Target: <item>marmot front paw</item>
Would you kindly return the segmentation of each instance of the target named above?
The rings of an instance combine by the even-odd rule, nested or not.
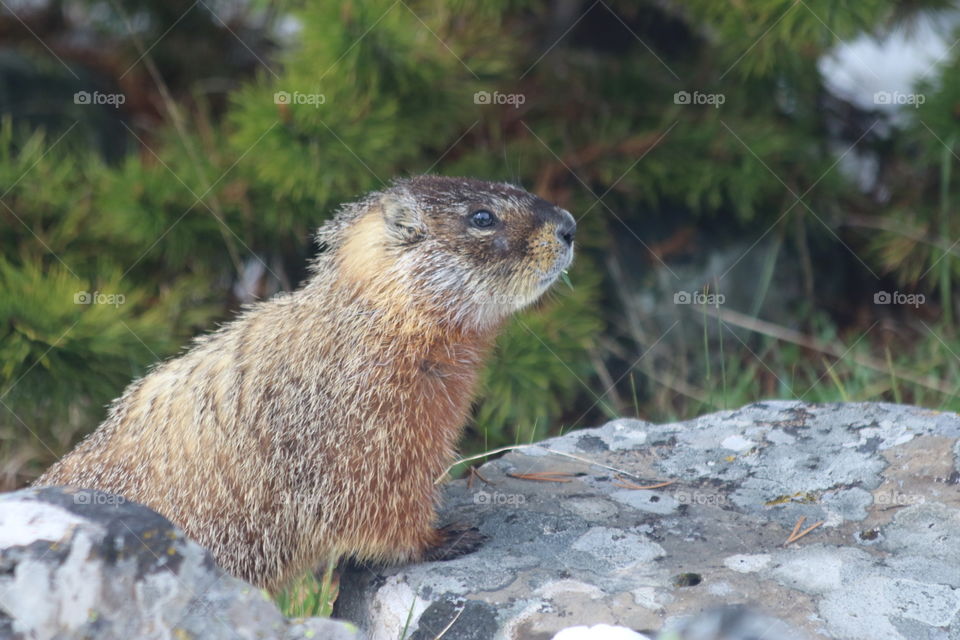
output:
[[[423,561],[448,561],[477,551],[489,537],[480,533],[478,527],[470,527],[461,523],[454,523],[436,530],[442,540],[439,544],[426,550],[423,557]]]

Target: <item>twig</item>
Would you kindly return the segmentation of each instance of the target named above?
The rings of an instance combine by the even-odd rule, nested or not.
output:
[[[508,451],[519,450],[535,447],[552,454],[569,458],[594,466],[609,470],[623,475],[642,480],[641,476],[622,469],[600,463],[577,455],[555,450],[535,444],[526,444],[522,445],[512,445],[473,455],[459,460],[448,466],[440,476],[435,480],[434,484],[439,484],[452,468],[460,464],[483,458],[500,453]]]
[[[805,536],[817,528],[824,524],[824,521],[820,521],[801,531],[800,528],[805,520],[805,516],[801,516],[795,525],[788,539],[785,541],[783,546],[786,546],[796,541]]]
[[[576,474],[560,472],[537,472],[533,473],[522,474],[514,473],[506,473],[508,477],[525,480],[544,482],[570,482],[572,477],[576,477]]]
[[[679,481],[676,479],[648,485],[639,485],[635,483],[627,481],[620,481],[612,483],[616,486],[633,490],[648,490],[662,488],[674,484]]]
[[[488,480],[474,467],[470,467],[468,473],[467,484],[468,488],[472,488],[474,478],[477,478],[484,483],[489,486],[494,486],[494,484]]]
[[[555,455],[571,458],[591,465],[596,466],[628,476],[639,479],[642,479],[638,475],[619,468],[599,463],[583,457],[568,453],[544,447],[540,447],[544,450]]]

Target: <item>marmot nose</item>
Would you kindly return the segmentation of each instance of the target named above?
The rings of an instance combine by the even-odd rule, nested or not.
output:
[[[563,218],[557,228],[557,235],[567,246],[572,246],[576,230],[576,222],[568,212],[563,211]]]

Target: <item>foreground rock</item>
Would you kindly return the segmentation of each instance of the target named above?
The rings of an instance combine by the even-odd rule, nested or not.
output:
[[[0,496],[0,635],[1,639],[94,638],[101,640],[160,639],[279,639],[317,638],[346,640],[357,636],[347,625],[322,619],[287,620],[263,591],[223,573],[204,549],[187,539],[162,516],[140,505],[106,493],[45,488],[24,490]]]
[[[444,640],[502,638],[548,639],[564,627],[605,623],[625,626],[653,636],[663,629],[691,628],[690,616],[722,605],[745,603],[761,615],[773,616],[766,639],[960,640],[960,418],[955,414],[887,404],[808,405],[781,401],[760,403],[682,423],[659,425],[620,419],[597,429],[579,431],[516,451],[481,468],[479,473],[491,483],[456,481],[447,488],[445,519],[476,524],[490,539],[479,552],[451,561],[388,569],[358,568],[342,576],[336,616],[358,622],[371,638],[397,638],[406,627],[410,638],[433,638],[445,630]],[[506,474],[571,473],[563,482],[539,482]],[[652,489],[635,488],[663,482],[672,484]]]

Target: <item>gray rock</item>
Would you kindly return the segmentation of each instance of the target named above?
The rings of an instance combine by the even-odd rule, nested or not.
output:
[[[398,638],[405,627],[409,637],[483,640],[497,638],[549,639],[560,630],[577,625],[615,624],[663,638],[789,638],[861,640],[960,640],[960,416],[887,403],[812,405],[774,400],[674,424],[658,425],[623,419],[519,449],[483,466],[480,472],[493,486],[456,480],[446,487],[444,521],[469,522],[490,538],[478,552],[451,561],[390,568],[356,567],[342,575],[336,615],[356,622],[373,640]],[[570,472],[569,482],[536,482],[508,477],[507,473]],[[801,518],[798,532],[819,524],[798,540],[785,544]],[[630,487],[668,481],[670,485],[639,490]]]
[[[21,640],[70,639],[126,640],[135,639],[294,639],[317,638],[344,640],[358,638],[354,629],[345,623],[313,618],[288,621],[265,593],[223,572],[204,549],[188,539],[167,520],[146,507],[99,491],[41,488],[0,495],[0,638]]]

